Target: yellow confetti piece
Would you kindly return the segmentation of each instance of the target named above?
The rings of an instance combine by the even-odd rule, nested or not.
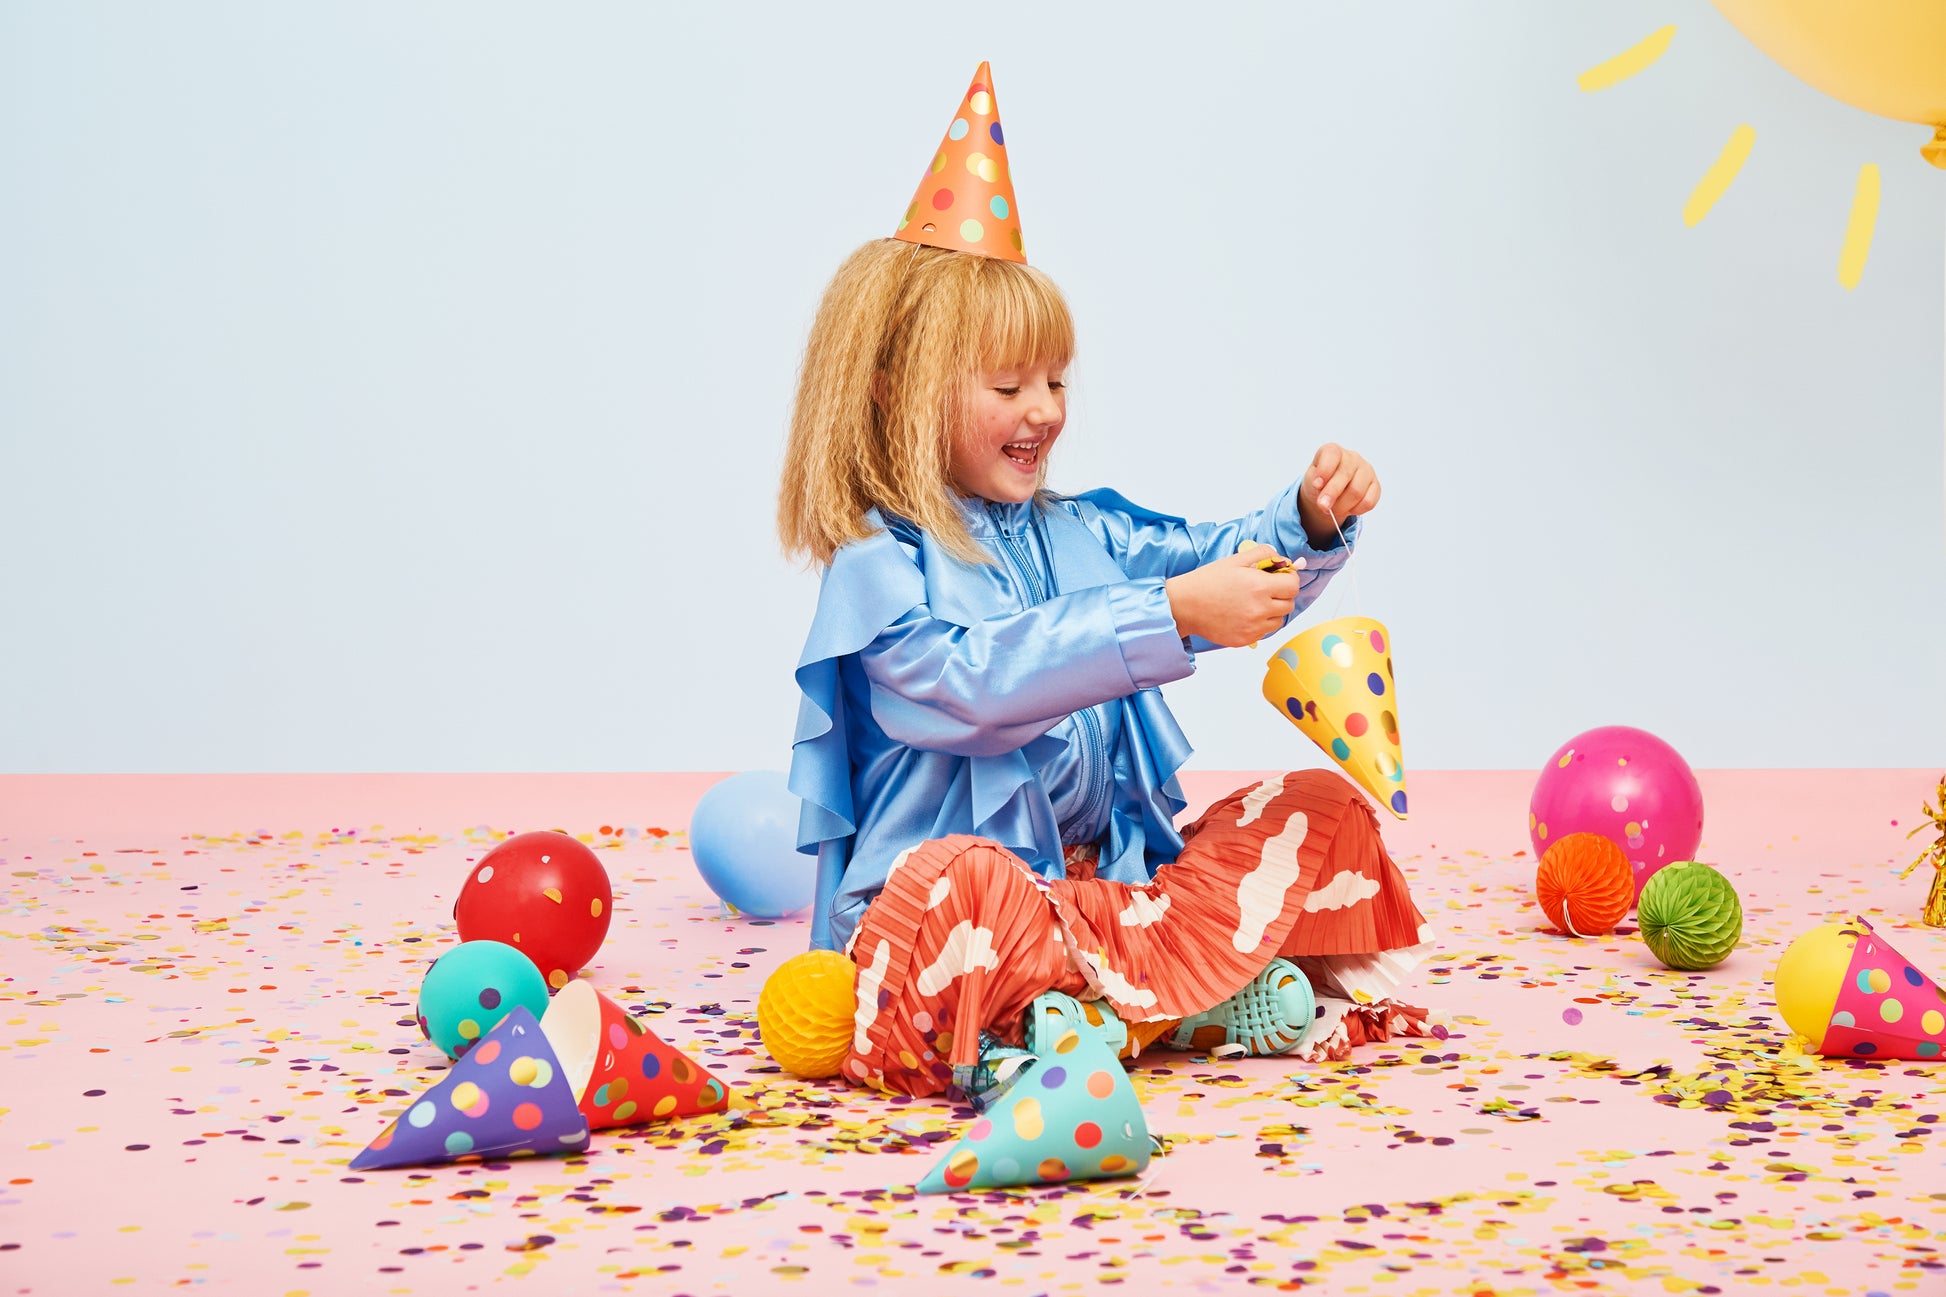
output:
[[[1668,24],[1654,32],[1633,47],[1583,72],[1577,79],[1577,84],[1583,92],[1601,91],[1638,74],[1657,62],[1667,50],[1677,27]]]
[[[1860,170],[1839,261],[1838,280],[1846,290],[1854,289],[1860,281],[1870,252],[1880,200],[1880,172],[1877,164],[1867,163]]]
[[[1754,128],[1745,123],[1737,127],[1720,153],[1692,192],[1683,208],[1683,220],[1687,226],[1693,227],[1701,222],[1730,187],[1750,154],[1755,138]]]

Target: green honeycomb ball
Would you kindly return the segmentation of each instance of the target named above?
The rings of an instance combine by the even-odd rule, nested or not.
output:
[[[1704,970],[1719,964],[1737,944],[1742,931],[1742,910],[1738,895],[1728,880],[1707,864],[1693,861],[1669,864],[1651,876],[1638,899],[1637,915],[1642,938],[1656,958],[1670,969]]]

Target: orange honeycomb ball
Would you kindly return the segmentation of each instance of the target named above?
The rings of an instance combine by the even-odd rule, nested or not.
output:
[[[1541,907],[1554,927],[1575,937],[1608,934],[1626,916],[1634,898],[1634,877],[1628,858],[1621,848],[1604,836],[1591,833],[1576,833],[1559,838],[1542,856],[1537,870],[1536,887]]]

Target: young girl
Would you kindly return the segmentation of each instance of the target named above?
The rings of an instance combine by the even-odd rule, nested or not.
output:
[[[1027,1040],[1023,1009],[1048,990],[1107,1005],[1140,1045],[1247,986],[1278,954],[1370,957],[1419,942],[1421,921],[1358,793],[1333,773],[1303,772],[1234,795],[1180,834],[1173,819],[1185,805],[1174,776],[1191,752],[1156,687],[1192,674],[1197,652],[1269,637],[1319,595],[1381,493],[1369,463],[1331,444],[1261,510],[1224,523],[1191,525],[1101,490],[1070,497],[1046,489],[1049,457],[1064,427],[1073,324],[1059,289],[1025,262],[988,69],[982,65],[896,236],[857,249],[826,289],[805,353],[779,499],[784,546],[825,569],[818,608],[796,675],[803,693],[790,782],[803,801],[800,848],[818,853],[821,881],[813,942],[852,952],[862,971],[850,1078],[913,1094],[967,1087],[982,1044]],[[1297,970],[1280,962],[1257,998],[1295,1014]],[[1302,1022],[1235,1042],[1265,1051],[1310,1027],[1306,994]],[[1325,925],[1320,915],[1357,905],[1371,912],[1361,923]]]

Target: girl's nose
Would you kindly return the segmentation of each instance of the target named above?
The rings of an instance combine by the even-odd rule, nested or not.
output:
[[[1059,422],[1062,413],[1060,405],[1051,391],[1043,390],[1038,396],[1027,414],[1028,420],[1037,428],[1045,428]]]

